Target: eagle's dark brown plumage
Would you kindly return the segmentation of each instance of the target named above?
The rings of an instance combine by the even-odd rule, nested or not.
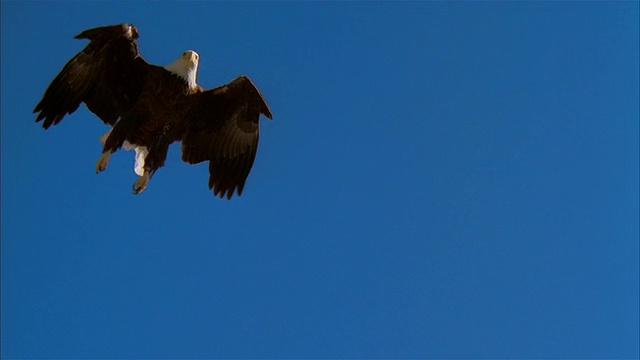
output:
[[[255,158],[259,136],[259,114],[271,119],[272,115],[261,93],[247,76],[240,76],[228,84],[206,91],[195,83],[198,63],[198,54],[188,50],[175,62],[165,67],[149,64],[140,56],[136,40],[140,34],[134,25],[122,24],[91,29],[81,32],[76,38],[90,40],[89,44],[66,64],[47,89],[42,99],[35,107],[36,121],[42,121],[45,129],[60,122],[66,114],[72,114],[82,102],[105,123],[114,127],[104,137],[103,152],[96,166],[97,173],[105,169],[110,155],[124,145],[135,147],[137,152],[142,152],[143,171],[134,185],[134,194],[144,190],[150,177],[164,164],[169,145],[176,141],[182,141],[182,160],[191,164],[209,161],[209,187],[215,195],[230,199],[235,191],[240,196]]]

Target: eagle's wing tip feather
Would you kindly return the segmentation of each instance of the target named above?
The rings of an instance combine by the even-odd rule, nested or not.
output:
[[[76,39],[86,39],[93,40],[97,34],[108,29],[114,29],[120,26],[122,31],[128,31],[129,27],[134,28],[134,38],[137,38],[137,28],[133,24],[129,23],[120,23],[122,24],[108,25],[102,26],[89,29],[85,30],[73,37]]]
[[[270,109],[266,102],[266,101],[258,88],[252,80],[247,76],[242,74],[237,77],[237,79],[243,82],[250,87],[248,88],[252,89],[254,93],[262,104],[260,111],[264,116],[270,120],[273,120],[272,114]]]

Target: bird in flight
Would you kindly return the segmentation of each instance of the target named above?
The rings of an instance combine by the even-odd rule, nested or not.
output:
[[[227,84],[207,90],[196,83],[200,55],[192,50],[184,51],[177,60],[163,67],[150,64],[143,59],[138,50],[139,29],[129,23],[86,29],[74,38],[90,40],[87,46],[67,62],[48,87],[33,112],[37,114],[36,122],[42,121],[45,129],[60,122],[68,114],[72,114],[82,103],[111,129],[99,138],[105,144],[96,165],[96,173],[104,172],[109,162],[110,155],[122,147],[135,150],[135,172],[139,177],[133,185],[133,193],[137,194],[145,190],[151,177],[164,164],[170,143],[181,141],[182,160],[190,164],[209,161],[209,187],[215,196],[231,198],[235,192],[240,196],[256,156],[259,136],[259,119],[261,114],[272,120],[271,111],[259,90],[247,76],[239,76]]]

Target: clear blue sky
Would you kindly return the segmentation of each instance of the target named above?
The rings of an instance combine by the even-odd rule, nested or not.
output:
[[[639,357],[639,2],[412,2],[406,3],[298,2],[2,2],[2,358],[33,358],[319,358],[635,358]],[[210,88],[247,73],[260,88],[273,111],[274,121],[263,121],[259,152],[242,197],[230,201],[214,198],[207,188],[207,166],[182,163],[177,144],[144,193],[133,196],[133,153],[117,152],[106,172],[96,176],[93,168],[102,147],[97,138],[108,129],[83,107],[47,132],[35,123],[31,111],[63,64],[86,44],[72,37],[86,28],[129,21],[140,28],[140,51],[149,62],[166,65],[188,48],[201,53],[199,84]]]

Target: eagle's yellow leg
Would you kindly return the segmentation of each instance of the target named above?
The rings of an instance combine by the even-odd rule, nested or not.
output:
[[[147,186],[150,176],[149,172],[145,169],[143,175],[138,178],[135,182],[133,186],[133,194],[138,194],[143,191],[144,191]]]
[[[96,171],[96,173],[100,173],[106,169],[108,165],[111,152],[107,151],[108,152],[103,152],[97,162],[95,167]]]
[[[105,152],[107,153],[102,153],[96,164],[96,173],[99,173],[103,171],[107,168],[111,152]],[[109,136],[112,130],[112,127],[111,129],[99,137],[99,141],[104,144]]]
[[[111,129],[99,137],[99,141],[104,144],[109,136],[112,130],[112,127]]]

